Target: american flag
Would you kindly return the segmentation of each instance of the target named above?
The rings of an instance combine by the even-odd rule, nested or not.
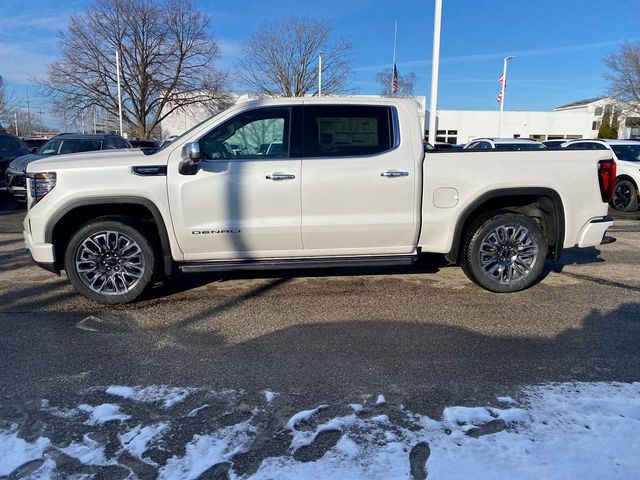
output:
[[[504,73],[501,73],[498,80],[499,84],[502,85],[504,81]]]
[[[502,102],[502,91],[499,91],[497,98],[497,102],[500,103]]]
[[[398,78],[398,74],[395,62],[394,65],[393,69],[392,88],[392,92],[395,96],[398,92],[399,82]]]

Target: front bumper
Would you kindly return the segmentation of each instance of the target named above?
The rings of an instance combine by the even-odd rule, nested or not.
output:
[[[607,231],[614,223],[613,218],[608,216],[591,219],[587,224],[583,226],[578,235],[577,244],[578,247],[593,247],[601,244]]]
[[[25,247],[28,251],[36,264],[48,271],[59,274],[59,270],[55,266],[55,253],[53,244],[35,244],[31,235],[26,229],[23,233],[25,243]]]

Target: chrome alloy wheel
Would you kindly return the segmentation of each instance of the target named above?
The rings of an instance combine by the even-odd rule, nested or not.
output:
[[[128,236],[116,231],[100,231],[92,234],[84,240],[78,248],[75,257],[75,269],[84,284],[96,293],[111,295],[116,295],[129,292],[138,284],[144,273],[145,261],[143,253],[139,245]]]
[[[539,253],[538,245],[533,240],[528,229],[520,225],[499,225],[490,231],[482,240],[479,251],[479,259],[482,270],[486,276],[503,284],[514,284],[528,275],[532,270],[538,259]]]

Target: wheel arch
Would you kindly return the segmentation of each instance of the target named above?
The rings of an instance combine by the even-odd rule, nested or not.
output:
[[[53,244],[56,255],[54,267],[58,272],[64,267],[64,251],[72,235],[80,226],[93,219],[109,215],[120,215],[147,222],[160,251],[164,273],[167,277],[172,273],[174,264],[171,253],[171,247],[165,222],[159,210],[151,200],[143,197],[118,197],[117,201],[111,198],[98,197],[96,198],[85,198],[70,202],[57,212],[48,222],[45,228],[45,242]]]
[[[621,174],[616,177],[616,182],[617,182],[621,180],[626,180],[632,182],[636,189],[637,190],[639,190],[638,182],[631,176],[627,174]]]
[[[534,216],[532,213],[539,213],[543,224],[543,232],[549,246],[549,252],[552,258],[557,261],[560,257],[564,243],[565,231],[565,216],[563,202],[558,192],[550,188],[542,187],[528,187],[524,188],[509,188],[493,190],[482,195],[467,206],[457,220],[450,252],[445,255],[448,261],[458,264],[462,243],[466,230],[479,216],[494,210],[502,209]]]

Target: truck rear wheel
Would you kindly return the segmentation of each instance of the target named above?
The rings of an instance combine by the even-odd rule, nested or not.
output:
[[[140,227],[133,222],[125,219],[104,218],[95,220],[81,227],[71,238],[66,248],[65,267],[68,277],[75,289],[84,296],[98,303],[105,304],[120,304],[134,301],[149,285],[153,276],[155,267],[155,258],[153,248]]]
[[[541,229],[533,219],[523,214],[500,212],[485,218],[474,224],[468,231],[463,249],[462,268],[469,278],[479,285],[491,291],[501,293],[513,292],[526,289],[538,280],[543,271],[548,247]]]

